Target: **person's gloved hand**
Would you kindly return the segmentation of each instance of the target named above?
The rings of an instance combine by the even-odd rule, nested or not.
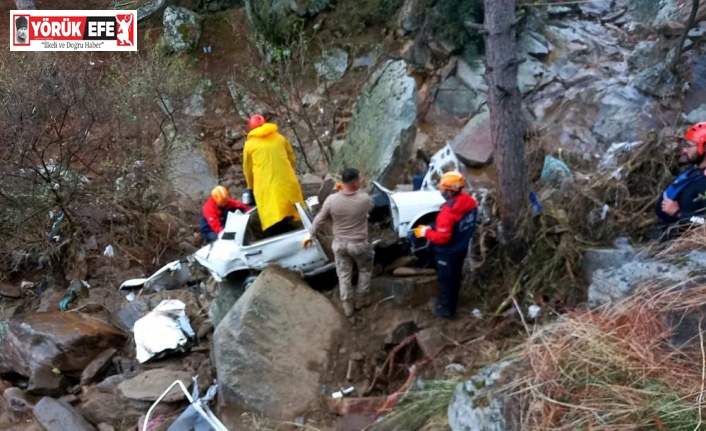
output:
[[[417,238],[424,238],[426,233],[430,228],[428,226],[424,225],[420,225],[413,229],[414,235]]]
[[[312,244],[313,242],[313,238],[309,237],[302,241],[302,248],[305,249],[309,248]]]

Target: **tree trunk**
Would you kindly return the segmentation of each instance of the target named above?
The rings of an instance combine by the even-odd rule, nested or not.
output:
[[[34,0],[15,0],[15,3],[17,10],[36,10],[36,6]]]
[[[486,78],[488,82],[488,103],[490,114],[491,137],[494,150],[493,157],[497,175],[497,201],[502,230],[501,240],[507,244],[512,242],[523,207],[528,199],[527,170],[523,137],[521,106],[521,95],[518,87],[517,72],[520,62],[516,54],[515,30],[516,12],[516,0],[485,0],[485,12],[484,33],[486,33]]]

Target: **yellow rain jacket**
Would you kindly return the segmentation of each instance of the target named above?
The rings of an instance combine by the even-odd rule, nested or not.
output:
[[[243,168],[248,188],[253,191],[263,231],[286,217],[291,216],[296,220],[300,218],[295,206],[297,202],[304,205],[302,190],[295,172],[295,156],[291,146],[284,136],[278,133],[278,126],[271,123],[267,123],[250,131],[244,147],[243,162]]]

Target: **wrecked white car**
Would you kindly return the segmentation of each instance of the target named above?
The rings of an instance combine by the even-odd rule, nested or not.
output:
[[[308,237],[313,218],[312,210],[318,206],[318,197],[307,198],[306,208],[296,205],[302,220],[296,230],[268,238],[263,235],[256,206],[245,214],[238,211],[229,213],[224,230],[216,241],[203,247],[185,260],[171,262],[147,279],[127,280],[120,288],[131,288],[141,286],[157,291],[183,286],[190,277],[188,263],[196,262],[208,271],[218,283],[227,277],[244,277],[246,285],[253,281],[259,271],[272,264],[299,272],[306,278],[326,272],[334,267],[333,259],[318,240],[308,249],[302,248],[302,241]],[[459,170],[462,166],[448,145],[433,156],[420,190],[393,192],[374,181],[371,191],[375,204],[369,215],[370,222],[392,230],[396,241],[405,241],[411,229],[417,225],[431,223],[435,218],[445,200],[435,187],[439,176],[450,169]]]

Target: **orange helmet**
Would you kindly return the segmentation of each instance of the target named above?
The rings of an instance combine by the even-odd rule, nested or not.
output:
[[[450,191],[457,192],[462,190],[465,186],[465,180],[462,174],[458,172],[454,171],[450,171],[443,174],[440,179],[438,183],[438,188],[443,191]]]
[[[261,115],[259,114],[255,114],[250,117],[248,123],[249,129],[251,130],[261,126],[266,123],[265,122],[265,118]]]
[[[699,123],[692,125],[686,132],[684,136],[685,140],[691,141],[697,144],[698,155],[704,155],[704,145],[706,142],[706,122],[699,122]]]
[[[229,193],[226,187],[219,185],[212,190],[211,195],[215,202],[219,206],[223,206],[228,202],[229,198]]]

